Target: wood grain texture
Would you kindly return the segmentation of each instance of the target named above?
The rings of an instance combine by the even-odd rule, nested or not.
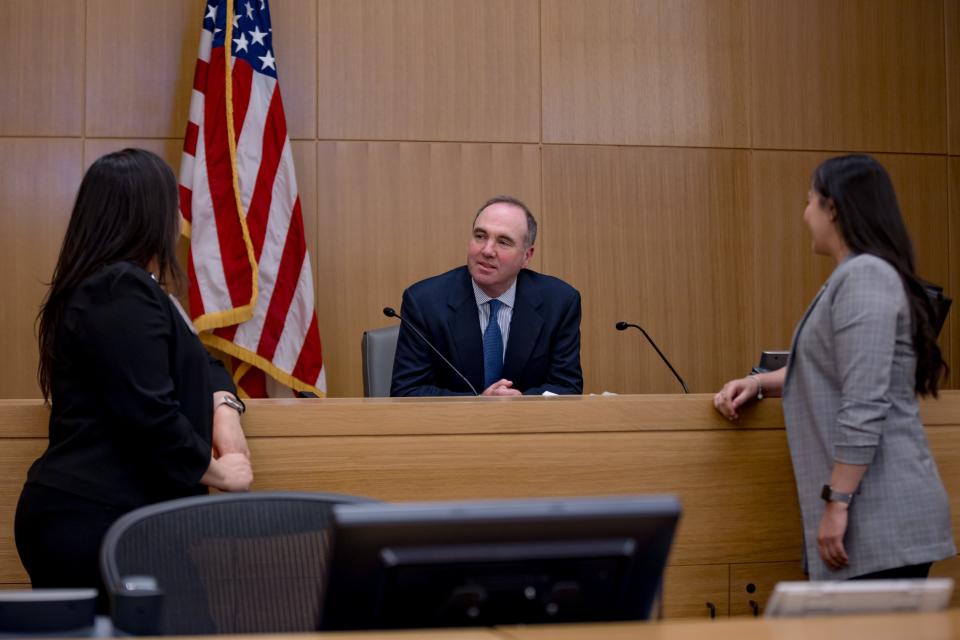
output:
[[[169,165],[175,176],[178,174],[183,147],[183,139],[148,139],[126,138],[91,138],[84,141],[83,167],[85,172],[97,159],[105,155],[128,148],[140,148],[155,153]]]
[[[749,563],[730,565],[730,616],[754,616],[754,606],[762,617],[766,603],[778,581],[807,581],[806,575],[802,570],[800,560],[788,562],[760,563]]]
[[[783,432],[757,431],[665,433],[433,436],[428,444],[418,437],[349,438],[250,438],[250,447],[255,460],[255,489],[324,490],[393,501],[533,497],[594,496],[628,493],[677,494],[685,510],[671,555],[671,564],[703,564],[783,560],[796,556],[800,547],[799,514],[785,439]],[[760,485],[763,491],[742,491],[743,487]]]
[[[723,618],[728,616],[730,600],[729,595],[730,565],[667,566],[663,579],[663,614],[665,618],[710,618],[711,610],[707,603],[714,606],[717,618]]]
[[[756,330],[754,347],[747,352],[756,354],[765,349],[788,349],[794,328],[808,305],[835,267],[832,259],[812,253],[810,234],[802,219],[812,173],[819,163],[836,153],[754,151],[751,165],[753,249],[752,290],[758,294],[753,307]],[[903,215],[914,244],[919,274],[930,281],[945,285],[949,282],[950,238],[946,186],[946,158],[939,156],[877,154],[876,158],[886,167],[894,183]],[[940,343],[949,351],[950,333],[945,331]]]
[[[318,319],[323,346],[330,396],[362,396],[360,341],[363,331],[392,323],[380,313],[384,305],[399,309],[403,290],[418,280],[465,264],[467,245],[475,210],[491,196],[504,193],[520,197],[539,215],[540,205],[540,151],[531,145],[468,144],[372,143],[318,143],[318,237],[316,257]],[[537,244],[537,253],[549,252],[554,233],[547,225]],[[531,266],[537,270],[541,262],[535,253]]]
[[[945,388],[960,388],[960,157],[950,157],[948,161],[949,217],[949,273],[946,293],[954,299],[954,307],[949,314],[946,325],[943,330],[950,340],[950,348],[946,353],[952,374],[946,381]]]
[[[930,571],[930,577],[935,578],[939,578],[946,577],[954,579],[955,583],[960,581],[960,556],[955,556],[950,558],[934,563]],[[949,605],[952,609],[960,607],[960,590],[954,589]]]
[[[869,638],[873,640],[950,640],[960,633],[960,611],[951,610],[946,612],[915,614],[898,613],[761,620],[742,617],[713,621],[669,621],[664,624],[651,624],[646,622],[498,627],[505,640],[607,640],[700,640],[706,638],[713,640],[849,640],[853,638]]]
[[[166,0],[162,2],[130,2],[126,0],[99,0],[86,3],[85,135],[95,137],[177,138],[184,135],[192,89],[204,4],[197,0]]]
[[[442,0],[320,0],[318,36],[319,50],[319,137],[330,139],[360,139],[536,142],[539,137],[539,94],[538,3],[534,0],[465,0],[453,3]]]
[[[9,0],[3,4],[3,25],[0,40],[0,60],[4,60],[3,89],[0,93],[0,136],[78,136],[81,132],[81,118],[83,111],[83,57],[77,53],[83,51],[83,3],[58,0]]]
[[[944,153],[946,149],[946,85],[943,0],[850,0],[841,3],[830,0],[750,0],[750,53],[747,72],[751,78],[751,127],[753,148],[891,151],[921,153]]]
[[[748,151],[650,148],[570,147],[544,147],[544,212],[550,224],[551,249],[544,257],[544,271],[563,278],[579,289],[583,297],[582,352],[586,392],[675,393],[682,389],[642,336],[634,330],[623,333],[613,330],[616,321],[625,320],[642,325],[684,378],[693,392],[715,391],[725,381],[748,371],[755,353],[750,347],[752,315],[742,312],[756,303],[744,283],[750,279],[752,223],[749,213]]]
[[[544,0],[542,5],[543,141],[547,143],[571,143],[749,147],[747,48],[746,40],[747,4],[742,0]]]
[[[40,394],[36,378],[38,350],[34,323],[54,269],[79,182],[82,165],[82,146],[79,140],[0,138],[0,269],[5,283],[0,308],[0,325],[4,334],[0,344],[0,398],[37,398]]]
[[[948,100],[947,110],[948,132],[948,150],[951,155],[960,155],[960,0],[944,0],[946,52],[946,81]]]
[[[273,28],[273,40],[279,80],[289,136],[292,139],[315,139],[317,130],[317,59],[318,41],[316,0],[285,0],[270,3],[270,12]]]

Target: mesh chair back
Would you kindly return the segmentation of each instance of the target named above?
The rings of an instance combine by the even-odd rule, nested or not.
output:
[[[364,332],[361,343],[364,397],[389,397],[392,383],[392,374],[399,331],[400,325],[396,324],[388,327],[371,330]]]
[[[333,494],[297,493],[247,493],[190,497],[141,508],[123,516],[108,531],[101,549],[101,569],[107,590],[113,594],[123,591],[123,578],[134,576],[153,576],[164,593],[160,632],[168,634],[247,633],[275,633],[317,630],[326,579],[332,504],[368,500]]]

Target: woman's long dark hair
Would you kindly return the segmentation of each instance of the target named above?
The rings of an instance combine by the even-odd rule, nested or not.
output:
[[[50,285],[38,315],[40,360],[38,370],[39,383],[45,400],[50,401],[53,363],[56,358],[56,337],[70,294],[84,279],[111,263],[128,261],[144,267],[156,258],[161,284],[171,279],[177,288],[184,279],[176,260],[176,248],[179,230],[177,185],[172,170],[161,158],[144,149],[128,149],[102,156],[89,168],[81,183]]]
[[[901,213],[893,186],[888,174],[879,162],[867,155],[847,155],[826,160],[815,170],[812,183],[813,189],[823,200],[830,199],[834,205],[840,230],[847,247],[854,253],[868,253],[883,259],[895,268],[900,276],[910,304],[913,344],[916,355],[915,392],[921,395],[931,394],[936,398],[940,379],[949,371],[937,343],[933,321],[935,310],[922,282],[916,275],[913,247]]]

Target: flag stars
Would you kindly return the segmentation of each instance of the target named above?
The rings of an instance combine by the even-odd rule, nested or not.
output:
[[[235,52],[238,53],[242,51],[250,52],[248,50],[249,41],[246,38],[245,34],[241,33],[240,37],[233,39],[235,46]]]
[[[272,52],[268,50],[265,56],[258,56],[258,58],[262,63],[262,70],[270,68],[276,71],[275,63],[275,59],[272,54]]]
[[[234,29],[238,29],[239,27],[239,22],[242,17],[239,14],[234,16],[233,21],[233,25]]]
[[[208,19],[216,21],[217,5],[207,5],[207,13],[204,20]]]
[[[250,3],[246,1],[245,5],[246,11],[246,16],[248,19],[252,19],[253,17],[254,10]]]
[[[255,25],[254,30],[250,32],[250,35],[253,39],[251,44],[259,44],[262,46],[266,46],[264,39],[268,34],[267,32],[260,32],[259,25]]]

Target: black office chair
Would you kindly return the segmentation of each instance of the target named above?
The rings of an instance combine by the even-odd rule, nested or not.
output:
[[[392,383],[392,374],[400,324],[366,331],[362,335],[361,348],[364,397],[389,397]]]
[[[115,627],[136,634],[279,633],[317,630],[326,579],[332,504],[367,502],[371,500],[334,494],[256,492],[243,494],[220,494],[180,499],[148,506],[124,515],[109,529],[101,548],[101,572],[111,600]],[[162,594],[157,596],[152,581]]]

